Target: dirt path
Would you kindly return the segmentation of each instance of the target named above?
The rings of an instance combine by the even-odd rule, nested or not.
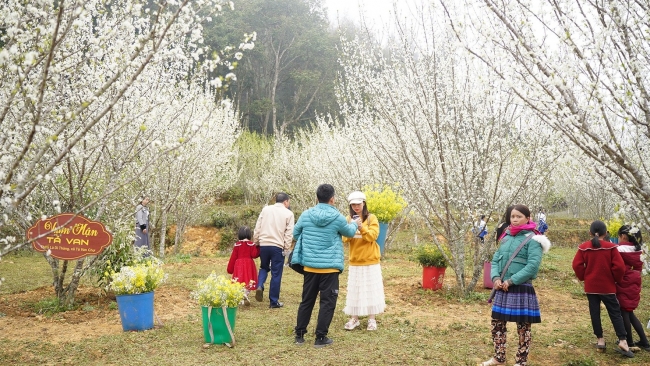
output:
[[[0,313],[5,314],[0,320],[0,333],[5,339],[20,340],[34,340],[46,338],[52,343],[69,342],[111,334],[118,334],[122,332],[122,328],[118,312],[114,310],[114,298],[102,294],[101,290],[94,288],[79,288],[77,298],[78,302],[84,304],[81,309],[57,313],[52,316],[46,316],[35,312],[31,309],[29,304],[35,304],[43,299],[52,298],[52,289],[48,287],[43,287],[32,291],[0,297]],[[189,298],[189,291],[178,287],[163,286],[156,291],[155,309],[156,323],[185,317],[196,312],[196,304]]]

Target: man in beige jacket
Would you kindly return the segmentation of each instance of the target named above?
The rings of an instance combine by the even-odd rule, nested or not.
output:
[[[261,212],[256,223],[253,241],[260,245],[260,257],[261,263],[258,278],[258,287],[256,291],[255,297],[257,301],[261,302],[263,298],[264,285],[269,272],[271,273],[270,285],[269,292],[270,308],[280,308],[284,305],[279,300],[281,281],[284,265],[284,255],[289,252],[293,238],[294,216],[293,212],[289,209],[290,199],[286,193],[281,192],[276,195],[276,204],[264,207]]]

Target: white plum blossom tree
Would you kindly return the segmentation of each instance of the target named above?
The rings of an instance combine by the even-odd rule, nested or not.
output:
[[[35,219],[64,210],[81,214],[106,223],[113,232],[133,229],[133,198],[144,189],[136,183],[152,181],[151,173],[162,179],[162,172],[149,173],[150,169],[171,153],[179,160],[187,159],[182,148],[188,146],[187,153],[193,158],[197,151],[211,152],[213,147],[223,148],[235,138],[232,110],[215,104],[215,88],[221,87],[223,76],[207,80],[219,63],[230,63],[202,45],[201,23],[220,15],[222,1],[216,0],[153,2],[133,0],[99,1],[42,1],[35,2],[8,1],[0,5],[0,125],[0,192],[2,245],[0,256],[29,244],[20,238]],[[67,305],[73,299],[78,280],[97,258],[84,265],[84,260],[77,261],[70,286],[62,287],[68,261],[59,268],[57,259],[46,256],[52,267],[57,294]],[[177,177],[195,175],[200,183],[216,177],[215,170],[194,172],[189,170],[168,172]],[[240,49],[253,47],[250,36],[240,45]],[[225,145],[205,139],[217,136],[223,140]],[[226,153],[215,158],[215,164],[222,164]],[[188,179],[186,187],[197,187]]]
[[[473,291],[489,248],[495,243],[487,239],[484,244],[472,243],[472,236],[468,235],[473,224],[481,214],[497,219],[509,204],[517,203],[536,204],[537,195],[533,191],[545,185],[550,162],[562,153],[556,148],[552,136],[527,109],[521,107],[505,85],[487,68],[474,61],[467,52],[458,48],[446,28],[437,9],[424,7],[420,24],[396,20],[399,39],[387,53],[352,41],[345,44],[342,58],[345,71],[341,91],[342,109],[347,125],[356,127],[355,146],[369,146],[388,181],[399,183],[405,197],[420,219],[424,220],[434,242],[439,248],[448,247],[451,254],[446,256],[455,272],[459,293]]]
[[[165,84],[153,89],[135,88],[118,103],[115,110],[122,110],[127,107],[131,113],[110,120],[105,124],[101,122],[84,137],[84,142],[75,149],[85,148],[78,153],[72,152],[65,157],[63,172],[56,181],[40,186],[33,194],[34,198],[52,197],[54,191],[61,207],[74,210],[76,203],[97,202],[83,213],[107,224],[121,238],[112,244],[122,246],[131,245],[134,233],[134,197],[146,195],[153,199],[162,217],[160,257],[165,255],[166,222],[170,211],[175,214],[172,218],[178,222],[185,222],[208,204],[218,191],[225,188],[236,178],[228,168],[231,158],[232,143],[236,137],[237,121],[229,105],[214,104],[214,95],[196,85]],[[78,281],[102,256],[78,260],[69,284],[63,287],[63,280],[66,275],[67,261],[60,268],[58,259],[46,256],[53,270],[55,289],[60,298],[71,302]],[[111,127],[122,122],[131,128],[115,131]],[[150,67],[152,80],[155,74],[164,74],[164,70]],[[151,108],[151,101],[158,99],[166,101]],[[143,91],[147,98],[135,92]]]
[[[347,207],[347,202],[345,198],[350,191],[362,189],[366,185],[382,181],[382,169],[379,163],[372,159],[373,154],[363,141],[357,138],[355,129],[340,125],[329,117],[321,117],[311,129],[298,132],[291,140],[285,137],[278,137],[276,141],[277,162],[290,161],[291,165],[280,163],[275,165],[275,169],[278,173],[278,184],[293,194],[297,206],[308,207],[314,204],[316,188],[319,184],[326,183],[332,184],[337,191],[338,203],[341,209]]]
[[[544,123],[554,129],[568,143],[576,147],[588,161],[582,162],[608,183],[612,195],[625,202],[644,225],[647,231],[650,227],[650,153],[647,148],[650,144],[650,105],[648,72],[650,59],[650,45],[648,39],[650,7],[647,2],[613,0],[605,2],[580,2],[564,0],[550,2],[486,0],[466,1],[462,5],[440,0],[447,10],[448,18],[463,46],[496,72],[511,88],[525,105],[537,114]]]
[[[182,235],[187,224],[202,214],[205,206],[214,202],[217,196],[231,186],[236,180],[239,174],[234,165],[237,156],[234,147],[238,134],[238,122],[230,103],[226,101],[220,106],[214,105],[214,96],[196,91],[187,95],[197,93],[203,97],[193,101],[181,101],[176,108],[170,108],[179,115],[173,119],[174,123],[190,127],[191,131],[178,131],[166,134],[163,138],[172,144],[174,140],[187,138],[180,149],[156,161],[155,152],[148,154],[143,159],[155,161],[154,167],[141,182],[144,190],[158,203],[160,218],[159,256],[164,258],[167,227],[172,218],[176,225],[176,232],[174,243],[177,252],[180,248]]]
[[[88,132],[103,122],[111,127],[111,131],[125,131],[124,141],[130,135],[138,137],[142,147],[152,143],[130,123],[140,117],[131,109],[134,103],[149,103],[148,111],[166,103],[163,99],[150,99],[146,92],[162,85],[176,84],[197,74],[206,74],[217,66],[218,58],[201,58],[208,50],[200,45],[202,40],[200,23],[218,15],[222,1],[168,1],[157,4],[144,1],[118,0],[114,1],[47,1],[31,2],[9,1],[0,5],[0,14],[2,33],[0,55],[0,124],[2,128],[0,134],[0,203],[2,207],[0,227],[5,233],[17,228],[21,220],[32,220],[44,213],[28,202],[31,193],[41,184],[52,179],[62,171],[61,163],[69,153],[76,153]],[[159,77],[144,74],[149,65],[161,65],[157,70],[174,70],[162,72]],[[0,255],[20,247],[23,243],[0,247]],[[136,88],[136,95],[128,103],[119,103]],[[86,207],[74,207],[80,211]]]
[[[310,130],[296,134],[293,138],[277,137],[266,161],[268,165],[259,180],[267,189],[289,191],[293,196],[292,204],[302,208],[313,205],[315,187],[321,183],[331,183],[337,188],[340,208],[344,210],[346,193],[372,183],[398,184],[418,219],[426,223],[432,240],[439,248],[448,247],[450,251],[447,257],[455,272],[459,291],[465,293],[471,291],[478,280],[483,263],[493,243],[489,240],[480,246],[469,233],[473,223],[481,213],[493,218],[498,218],[509,204],[521,202],[533,206],[538,203],[537,191],[546,184],[552,160],[562,155],[553,136],[528,109],[517,103],[517,98],[499,78],[456,44],[440,20],[445,18],[435,9],[426,9],[421,24],[395,22],[399,37],[393,48],[383,50],[358,41],[343,42],[341,61],[343,68],[339,97],[343,118],[341,122],[322,117]]]

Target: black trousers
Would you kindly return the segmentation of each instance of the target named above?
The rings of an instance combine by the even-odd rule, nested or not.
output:
[[[327,336],[330,325],[335,311],[339,290],[339,272],[322,274],[316,273],[305,272],[303,285],[302,300],[299,306],[297,317],[297,324],[295,328],[295,332],[297,336],[304,336],[307,332],[307,330],[318,293],[320,293],[320,306],[315,334],[317,339]]]
[[[633,344],[633,339],[632,326],[639,336],[641,345],[650,346],[646,335],[643,326],[639,320],[635,315],[633,311],[629,312],[623,310],[621,311],[624,323],[625,329],[627,333],[627,341],[630,346]]]
[[[623,319],[621,313],[620,306],[615,294],[587,294],[589,305],[589,310],[594,334],[598,338],[603,338],[603,331],[600,316],[600,302],[602,301],[606,308],[610,319],[613,325],[616,334],[619,340],[626,340],[627,333],[625,330]]]

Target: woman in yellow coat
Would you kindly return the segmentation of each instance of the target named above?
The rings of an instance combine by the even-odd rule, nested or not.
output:
[[[349,243],[350,249],[346,305],[343,311],[351,317],[345,325],[345,329],[352,330],[360,325],[359,316],[368,316],[367,330],[372,331],[378,329],[375,316],[384,312],[386,305],[380,263],[381,255],[379,246],[376,241],[379,235],[379,223],[376,216],[368,212],[365,195],[359,191],[354,191],[348,197],[350,213],[348,221],[356,219],[356,215],[361,218],[362,224],[353,238],[343,237],[344,243]]]

